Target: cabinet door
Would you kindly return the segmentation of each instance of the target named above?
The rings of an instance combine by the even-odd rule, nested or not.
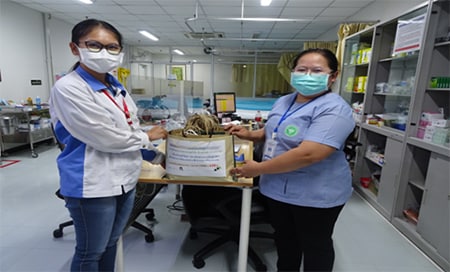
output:
[[[385,148],[384,159],[385,159],[380,179],[380,183],[377,200],[382,207],[390,214],[392,213],[393,206],[396,193],[396,186],[400,167],[401,163],[402,147],[403,146],[402,142],[389,138],[388,137]]]
[[[430,159],[425,182],[425,194],[422,200],[419,216],[419,220],[417,230],[423,238],[436,248],[440,255],[448,259],[449,253],[449,243],[450,239],[449,235],[450,229],[449,223],[450,219],[449,202],[450,164],[449,158],[432,152]]]
[[[370,28],[350,36],[345,41],[344,57],[343,61],[340,94],[348,103],[352,105],[355,103],[362,104],[364,101],[364,94],[366,90],[366,82],[369,64],[371,57],[371,49],[373,37],[373,28]],[[358,113],[363,117],[362,116],[362,112]],[[361,122],[358,118],[357,122]]]

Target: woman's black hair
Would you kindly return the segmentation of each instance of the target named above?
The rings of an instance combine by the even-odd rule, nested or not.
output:
[[[292,64],[292,69],[296,69],[295,68],[299,59],[305,55],[308,54],[312,53],[316,53],[321,55],[327,60],[329,68],[331,69],[333,73],[338,71],[338,61],[334,53],[328,49],[320,48],[312,48],[303,51],[294,58]]]
[[[71,41],[76,44],[78,45],[79,43],[80,38],[84,37],[85,36],[89,33],[95,28],[97,27],[101,27],[112,32],[116,37],[120,46],[122,46],[122,36],[120,32],[113,26],[107,22],[95,19],[87,19],[85,20],[80,22],[72,28],[72,36]]]
[[[85,20],[80,22],[73,27],[71,41],[76,44],[79,45],[79,39],[89,34],[93,29],[97,27],[101,27],[112,32],[116,37],[120,46],[122,47],[122,36],[121,34],[115,27],[108,23],[104,21],[95,19],[87,19]],[[70,71],[74,70],[79,66],[80,62],[76,62],[71,68]]]

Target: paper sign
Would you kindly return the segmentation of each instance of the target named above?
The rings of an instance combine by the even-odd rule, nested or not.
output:
[[[405,53],[413,51],[419,50],[421,46],[425,23],[426,15],[424,14],[419,16],[418,16],[409,20],[399,20],[397,27],[397,30],[395,39],[393,52],[394,54]]]
[[[192,141],[169,138],[167,142],[166,165],[166,172],[173,175],[184,176],[198,176],[221,177],[227,177],[225,153],[226,141],[222,140],[208,141],[206,138],[205,141]]]

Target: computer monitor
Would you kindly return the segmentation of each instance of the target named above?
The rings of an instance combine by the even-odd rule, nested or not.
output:
[[[214,105],[216,114],[231,114],[236,112],[236,97],[234,92],[223,92],[219,93],[214,93]]]

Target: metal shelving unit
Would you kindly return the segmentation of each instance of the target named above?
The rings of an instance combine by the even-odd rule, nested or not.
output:
[[[34,148],[34,144],[45,141],[55,141],[50,121],[48,108],[37,109],[36,107],[26,107],[20,108],[6,107],[2,107],[0,113],[0,118],[3,120],[10,120],[7,122],[3,122],[2,124],[0,136],[0,144],[2,156],[3,157],[7,155],[6,151],[19,146],[30,145],[31,155],[34,158],[39,157]]]

